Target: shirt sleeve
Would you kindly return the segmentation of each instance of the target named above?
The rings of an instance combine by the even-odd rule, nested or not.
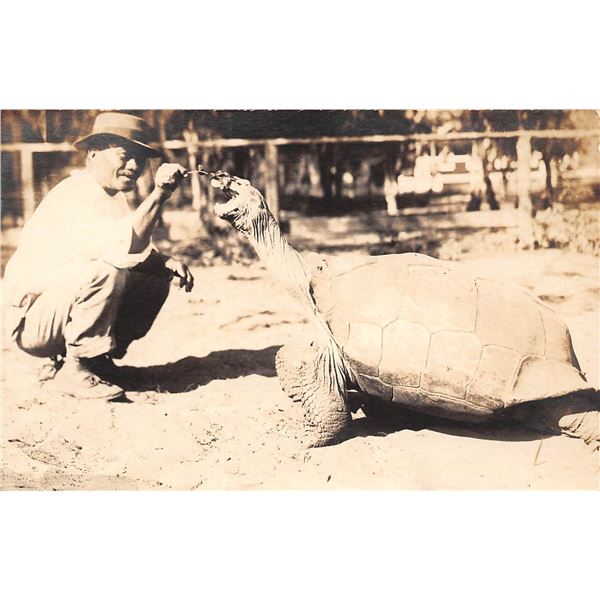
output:
[[[133,237],[133,229],[132,222],[133,214],[129,214],[118,221],[114,230],[114,234],[107,237],[101,246],[99,258],[104,261],[118,268],[131,268],[145,261],[155,247],[151,240],[141,252],[137,253],[129,253]]]

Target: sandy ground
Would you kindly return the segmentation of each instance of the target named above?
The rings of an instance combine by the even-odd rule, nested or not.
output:
[[[598,489],[599,452],[592,453],[583,442],[565,437],[543,438],[517,427],[486,428],[431,421],[385,429],[372,425],[360,411],[354,416],[352,437],[336,446],[306,451],[300,444],[302,408],[290,402],[279,387],[274,367],[275,352],[283,343],[307,336],[306,316],[259,265],[201,268],[195,270],[197,286],[189,296],[174,288],[150,335],[134,344],[123,362],[129,383],[128,403],[91,403],[49,394],[35,384],[40,361],[3,342],[3,489],[238,489]],[[473,258],[466,261],[484,275],[520,282],[547,301],[569,323],[580,364],[596,387],[599,383],[599,279],[598,258],[552,250],[531,253]]]

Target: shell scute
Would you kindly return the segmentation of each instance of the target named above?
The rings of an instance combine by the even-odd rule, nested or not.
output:
[[[548,358],[569,363],[576,363],[576,360],[569,331],[565,323],[554,314],[550,309],[543,307],[541,312],[545,334],[545,356]]]
[[[441,263],[437,265],[426,265],[416,264],[409,267],[408,285],[404,295],[400,316],[407,320],[425,324],[431,331],[448,330],[467,332],[474,332],[477,310],[477,290],[472,278],[459,274]]]
[[[468,384],[466,399],[471,402],[478,403],[489,403],[491,407],[502,408],[504,404],[504,400],[511,391],[511,387],[523,356],[517,351],[497,346],[484,346],[472,383]]]
[[[545,347],[545,334],[541,314],[541,308],[539,304],[533,301],[527,292],[516,286],[493,280],[477,279],[477,285],[479,298],[476,328],[477,335],[484,345],[495,345],[515,350],[523,354],[544,355]]]
[[[380,378],[367,375],[358,374],[357,376],[359,384],[363,390],[367,393],[391,402],[393,394],[393,388],[389,385],[381,380]]]
[[[432,394],[420,389],[408,388],[400,386],[394,386],[392,401],[418,412],[423,412],[435,416],[439,416],[454,419],[459,418],[464,421],[479,422],[486,420],[494,411],[485,405],[473,404],[462,399],[453,398],[442,394]]]
[[[429,330],[423,324],[410,322],[400,319],[388,325],[383,332],[382,356],[379,368],[380,377],[387,383],[394,385],[400,385],[412,387],[419,387],[422,373],[427,363],[431,334]]]
[[[506,404],[520,403],[543,398],[560,396],[579,390],[590,389],[590,385],[579,371],[568,363],[537,356],[525,356],[522,360],[515,380],[514,387]]]
[[[381,359],[382,342],[382,329],[378,325],[374,325],[370,323],[352,322],[349,328],[348,342],[344,345],[343,350],[351,365],[360,373],[375,376],[379,376],[378,365]]]
[[[478,366],[482,350],[481,344],[476,335],[472,333],[441,331],[432,335],[427,365],[421,379],[421,386],[426,392],[444,394],[454,398],[465,398],[467,385],[471,382]]]
[[[407,272],[405,266],[399,265],[391,270],[386,263],[376,262],[365,265],[333,278],[331,282],[331,293],[335,301],[335,312],[343,316],[350,322],[358,321],[384,326],[397,318],[400,310],[403,293],[406,287]]]

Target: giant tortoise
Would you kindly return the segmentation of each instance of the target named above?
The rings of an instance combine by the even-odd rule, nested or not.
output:
[[[308,305],[315,325],[315,339],[310,347],[283,346],[277,354],[276,367],[282,387],[291,398],[302,402],[311,447],[334,443],[344,436],[351,420],[350,394],[354,391],[363,392],[362,406],[367,416],[384,404],[460,421],[482,422],[504,413],[538,431],[583,438],[588,442],[598,442],[599,393],[588,384],[575,356],[567,326],[548,306],[519,286],[474,275],[458,265],[415,253],[356,257],[352,260],[312,253],[302,258],[288,243],[259,191],[245,180],[223,174],[212,178],[212,185],[223,190],[227,201],[216,205],[215,213],[247,237],[268,269],[288,287],[289,291]]]

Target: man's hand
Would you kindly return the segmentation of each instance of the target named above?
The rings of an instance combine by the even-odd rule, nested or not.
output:
[[[155,186],[159,188],[170,195],[178,186],[182,178],[186,175],[187,169],[180,164],[172,163],[163,163],[158,169],[155,176]]]
[[[194,279],[192,274],[187,265],[181,261],[174,258],[168,258],[165,262],[165,267],[172,272],[174,276],[179,278],[179,287],[184,288],[186,292],[190,292],[194,285]]]

